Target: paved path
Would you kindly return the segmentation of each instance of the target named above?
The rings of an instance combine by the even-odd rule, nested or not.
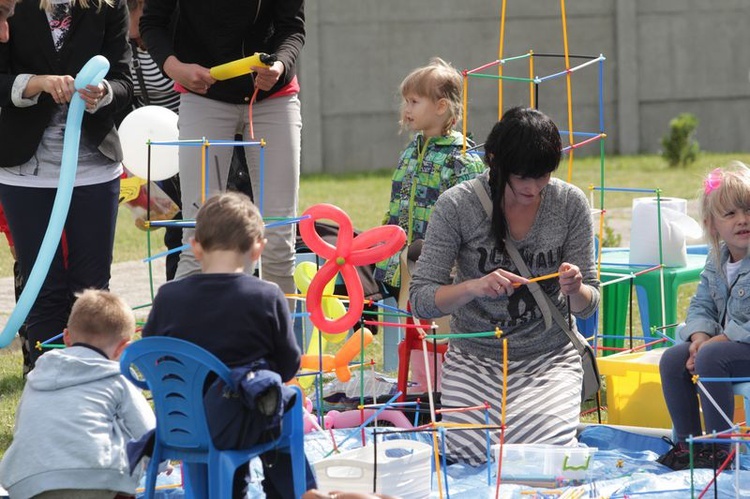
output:
[[[118,263],[113,265],[110,289],[125,299],[127,303],[133,307],[150,303],[151,299],[150,294],[149,276],[148,265],[140,261]],[[9,277],[0,279],[0,328],[4,328],[8,318],[15,305],[13,279]],[[154,290],[165,281],[164,258],[153,262]],[[145,318],[148,313],[148,309],[136,312],[136,318]]]

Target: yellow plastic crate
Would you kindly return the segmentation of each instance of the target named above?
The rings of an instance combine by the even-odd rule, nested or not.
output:
[[[659,361],[664,349],[656,349],[651,351],[602,357],[598,359],[600,373],[606,377],[606,401],[609,424],[662,428],[671,429],[672,423],[663,396],[659,371]]]
[[[600,374],[606,377],[606,402],[609,424],[672,429],[672,424],[663,395],[659,370],[659,361],[665,349],[661,348],[650,351],[616,355],[598,358]],[[735,399],[735,408],[734,421],[743,421],[745,418],[742,398],[738,396]]]

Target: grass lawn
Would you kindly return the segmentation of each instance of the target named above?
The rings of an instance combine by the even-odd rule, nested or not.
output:
[[[389,200],[391,169],[366,174],[348,175],[310,175],[301,177],[299,213],[312,205],[323,202],[337,205],[351,216],[355,228],[366,229],[380,224]],[[732,159],[738,159],[750,164],[750,154],[703,154],[695,164],[683,169],[671,169],[657,156],[608,157],[605,161],[605,174],[604,185],[614,187],[660,189],[663,196],[695,199],[703,177],[707,171]],[[0,455],[10,442],[14,413],[22,387],[20,350],[11,347],[0,352]],[[119,214],[114,256],[115,262],[129,261],[141,258],[144,253],[143,233],[135,227],[131,214],[123,207]],[[576,158],[572,173],[572,182],[589,193],[589,186],[602,186],[600,158]],[[630,193],[612,192],[604,195],[605,209],[629,208],[634,197],[648,196],[650,193]],[[0,255],[0,277],[12,276],[12,261],[7,251],[1,250]],[[680,297],[681,318],[694,287],[684,286]],[[558,172],[559,178],[568,179],[568,163],[564,160]],[[601,208],[601,194],[595,191],[595,207]],[[634,328],[637,332],[640,326],[635,313]],[[154,253],[161,248],[153,248]]]

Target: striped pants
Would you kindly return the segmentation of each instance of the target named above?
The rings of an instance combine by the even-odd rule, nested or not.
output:
[[[574,445],[577,426],[579,421],[582,368],[579,354],[570,343],[560,351],[552,352],[533,358],[508,362],[507,399],[504,442],[509,443],[538,443],[562,445]],[[446,356],[443,368],[441,403],[443,407],[464,407],[489,404],[489,424],[500,426],[501,418],[503,365],[501,361],[469,355],[451,346]],[[449,429],[446,433],[446,448],[449,459],[464,462],[474,466],[485,463],[487,444],[485,429]],[[448,423],[484,425],[485,421],[484,411],[473,411],[444,413],[442,421]],[[490,430],[490,441],[493,445],[499,443],[500,430]]]

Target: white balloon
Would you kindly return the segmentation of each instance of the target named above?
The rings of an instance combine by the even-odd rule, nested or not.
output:
[[[124,118],[118,130],[123,151],[123,166],[135,176],[145,179],[148,177],[148,142],[174,141],[178,140],[178,115],[169,109],[159,106],[144,106],[133,111]],[[163,180],[171,177],[178,173],[179,169],[178,158],[178,146],[172,145],[151,145],[151,180]]]

